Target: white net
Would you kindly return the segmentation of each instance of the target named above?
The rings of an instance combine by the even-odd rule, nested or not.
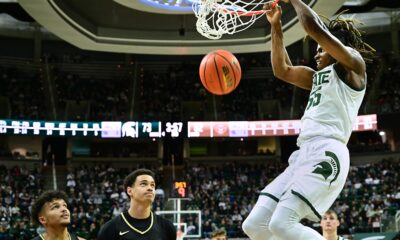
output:
[[[233,34],[247,29],[258,19],[264,15],[262,9],[263,5],[269,0],[194,0],[192,6],[194,12],[197,18],[196,28],[200,34],[210,39],[220,39],[225,34]]]

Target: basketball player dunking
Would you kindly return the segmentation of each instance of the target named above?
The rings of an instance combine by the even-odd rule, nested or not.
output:
[[[124,181],[124,186],[128,195],[130,198],[130,206],[128,210],[123,212],[118,216],[107,222],[100,230],[98,236],[97,240],[119,240],[117,239],[124,240],[176,240],[176,230],[172,223],[165,219],[153,213],[151,209],[155,196],[155,185],[154,174],[152,171],[145,169],[138,169],[127,176]]]
[[[263,189],[255,206],[243,224],[243,230],[253,240],[281,239],[288,240],[310,240],[325,239],[318,232],[299,223],[302,218],[307,218],[318,222],[322,215],[332,204],[343,188],[349,169],[349,152],[346,145],[348,141],[366,90],[366,63],[373,54],[373,49],[363,42],[352,20],[338,18],[331,21],[326,27],[315,12],[300,0],[284,0],[291,3],[297,14],[298,19],[308,35],[318,43],[315,59],[317,63],[317,71],[304,66],[293,66],[283,44],[283,34],[281,22],[281,10],[280,6],[273,7],[273,1],[267,3],[264,7],[267,13],[267,19],[270,23],[272,40],[271,61],[274,74],[277,78],[304,89],[311,90],[308,103],[301,121],[301,131],[296,144],[301,148],[291,154],[289,161],[289,165],[283,173]]]

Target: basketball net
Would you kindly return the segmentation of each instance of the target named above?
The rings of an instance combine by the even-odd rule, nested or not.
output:
[[[258,19],[263,16],[265,12],[262,9],[264,5],[269,0],[193,0],[192,8],[197,18],[196,27],[198,32],[202,35],[210,39],[220,39],[225,34],[233,34],[247,29]]]

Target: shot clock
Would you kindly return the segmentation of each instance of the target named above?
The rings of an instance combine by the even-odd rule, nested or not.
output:
[[[186,198],[187,196],[187,185],[186,181],[176,181],[174,182],[173,191],[173,196],[179,198]]]

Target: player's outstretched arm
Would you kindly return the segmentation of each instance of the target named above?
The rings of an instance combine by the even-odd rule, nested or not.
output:
[[[272,6],[272,2],[268,2],[264,7],[264,10],[266,10],[267,19],[271,25],[271,39],[272,44],[271,53],[271,60],[274,76],[282,80],[304,89],[310,90],[312,86],[312,77],[315,71],[310,68],[303,66],[293,66],[286,50],[283,43],[283,34],[282,30],[281,17],[282,11],[279,5],[275,7]]]
[[[331,34],[318,16],[310,7],[305,4],[300,0],[290,0],[297,14],[298,18],[304,29],[310,37],[314,39],[321,47],[323,49],[337,61],[347,70],[353,71],[359,75],[363,78],[365,73],[366,68],[365,63],[362,57],[358,52],[353,49],[342,44],[336,37]]]

